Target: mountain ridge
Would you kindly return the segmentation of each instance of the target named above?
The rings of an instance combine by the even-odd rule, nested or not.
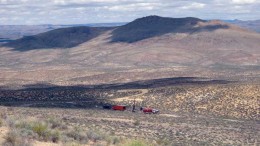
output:
[[[92,27],[82,26],[65,28],[61,28],[31,36],[27,36],[17,40],[4,44],[4,46],[13,48],[17,51],[23,51],[36,49],[53,48],[71,48],[79,45],[101,35],[107,31],[112,29],[111,43],[123,42],[128,43],[134,43],[140,41],[169,33],[189,33],[187,34],[195,33],[203,31],[214,31],[220,29],[231,29],[236,28],[229,24],[225,23],[221,21],[208,21],[197,18],[192,17],[178,18],[174,18],[155,16],[146,16],[148,17],[139,18],[131,22],[121,26],[115,27]],[[237,27],[236,29],[241,29]]]
[[[4,46],[13,48],[18,51],[26,51],[35,49],[48,48],[52,48],[50,49],[57,48],[70,48],[78,45],[94,38],[101,34],[103,32],[113,28],[101,27],[95,27],[79,26],[77,27],[61,28],[42,33],[32,36],[27,36],[22,38],[3,45]]]
[[[199,22],[205,22],[207,21],[196,18],[191,17],[181,18],[173,18],[154,16],[146,16],[148,17],[139,18],[127,24],[120,27],[116,28],[113,32],[112,42],[126,42],[131,43],[135,42],[152,37],[165,34],[167,33],[182,32],[193,31],[191,30],[192,28],[191,27],[195,25]]]
[[[22,44],[25,49],[17,49],[10,47],[0,47],[0,71],[1,69],[0,79],[2,85],[11,84],[27,84],[48,83],[56,85],[72,85],[85,84],[92,85],[100,83],[128,82],[143,79],[150,79],[174,77],[204,77],[216,79],[223,79],[245,80],[259,77],[260,67],[260,34],[220,21],[195,21],[196,23],[185,25],[181,30],[191,30],[193,31],[167,32],[153,36],[130,43],[123,41],[115,42],[111,42],[113,37],[113,31],[119,28],[107,28],[107,30],[99,30],[100,34],[87,36],[85,32],[81,40],[76,34],[71,36],[64,32],[62,37],[74,39],[60,39],[56,34],[53,39],[61,40],[61,47],[54,48],[52,45],[50,48],[43,47],[36,49],[28,49],[26,44]],[[70,44],[75,38],[76,44],[66,46],[66,43]],[[83,41],[78,43],[78,39]],[[53,44],[57,45],[55,40]],[[91,31],[96,28],[91,28]],[[61,48],[65,45],[66,48]],[[53,41],[49,38],[46,39]],[[85,31],[79,31],[80,33]],[[82,40],[88,38],[88,40]]]

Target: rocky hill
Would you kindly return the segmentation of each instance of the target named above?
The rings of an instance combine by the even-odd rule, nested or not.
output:
[[[157,16],[149,16],[147,17],[137,19],[134,21],[120,27],[113,31],[112,41],[115,42],[126,42],[130,43],[135,42],[149,38],[162,35],[168,33],[191,33],[197,30],[193,27],[200,22],[204,22],[206,21],[196,18],[189,17],[187,18],[175,18],[177,19],[169,18],[165,18]]]

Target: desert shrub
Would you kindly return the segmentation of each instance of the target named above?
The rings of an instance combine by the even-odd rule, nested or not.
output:
[[[32,139],[47,140],[50,136],[51,133],[50,132],[48,125],[46,123],[37,121],[16,121],[15,126],[15,127],[19,132],[21,136]]]
[[[63,142],[62,146],[81,146],[81,144],[73,141],[68,142],[64,143]]]
[[[4,137],[5,141],[5,144],[8,145],[8,144],[11,145],[16,145],[17,141],[18,141],[19,137],[17,133],[18,132],[16,132],[12,130],[13,131],[8,132],[6,136]]]
[[[71,130],[68,132],[66,134],[67,137],[72,139],[73,140],[77,141],[83,144],[83,143],[87,143],[88,142],[88,138],[86,134],[83,132],[76,129],[72,129],[74,130]]]
[[[65,124],[63,124],[62,120],[57,119],[52,117],[51,117],[49,118],[48,118],[46,122],[49,124],[51,129],[55,129],[56,128],[60,129],[65,130],[68,128]]]
[[[6,112],[0,112],[0,118],[2,119],[6,119],[7,117],[7,116]]]
[[[117,137],[112,137],[112,144],[115,145],[119,143],[120,143],[121,140]]]
[[[101,139],[101,136],[98,134],[94,132],[87,132],[87,134],[88,138],[95,142]]]
[[[3,125],[3,121],[4,120],[0,119],[0,127],[4,126]]]
[[[62,134],[61,137],[61,141],[63,145],[64,146],[70,145],[72,143],[77,143],[80,144],[73,139],[74,138],[69,137],[65,134]]]
[[[139,120],[135,120],[133,124],[136,126],[140,125],[140,121]]]
[[[19,132],[14,130],[11,130],[11,131],[7,133],[7,134],[4,138],[5,140],[3,144],[3,146],[32,146],[32,145],[29,140],[28,140],[24,138],[20,135],[19,136]]]
[[[142,140],[129,140],[127,141],[125,143],[121,144],[118,145],[131,146],[152,146],[150,145],[146,142]]]
[[[170,144],[170,141],[164,138],[161,138],[159,139],[155,142],[159,145],[161,145],[165,146]]]
[[[32,129],[33,125],[33,123],[31,122],[21,121],[19,121],[15,123],[15,127],[21,129]]]
[[[97,143],[95,144],[93,145],[95,146],[105,146],[103,144]]]
[[[39,136],[30,129],[21,128],[23,129],[19,129],[19,132],[22,137],[25,137],[29,139],[37,139],[38,137]]]
[[[51,131],[50,136],[50,140],[55,143],[56,143],[61,139],[61,135],[59,131],[57,130],[53,130],[55,131]]]
[[[87,132],[87,134],[88,138],[94,142],[96,142],[96,141],[105,139],[105,134],[102,133],[96,130],[89,129]]]
[[[44,140],[48,140],[50,138],[51,134],[50,130],[49,129],[47,124],[43,122],[34,122],[32,126],[32,131],[38,135],[40,139]]]
[[[117,139],[115,140],[114,141],[112,140],[110,136],[109,136],[104,132],[103,132],[96,130],[90,129],[86,131],[82,130],[82,128],[80,127],[74,127],[74,129],[70,129],[69,131],[65,132],[64,133],[62,136],[62,142],[66,144],[66,146],[69,142],[73,141],[77,143],[77,142],[81,144],[86,144],[90,140],[95,143],[98,144],[97,141],[105,141],[107,143],[111,143],[113,141],[113,143],[117,143],[118,140]]]
[[[53,120],[47,122],[37,121],[23,121],[15,120],[11,118],[8,119],[8,124],[10,128],[15,130],[16,132],[16,134],[25,139],[34,139],[38,140],[51,141],[55,143],[56,143],[61,140],[61,132],[56,128],[60,127],[60,124],[57,124],[57,122]],[[14,135],[14,139],[8,139],[8,141],[11,141],[6,143],[10,143],[14,140],[16,140],[15,137],[17,135]],[[15,133],[10,133],[13,134]]]
[[[9,117],[5,120],[7,125],[8,126],[11,128],[14,128],[16,124],[16,120],[14,118],[10,117]]]

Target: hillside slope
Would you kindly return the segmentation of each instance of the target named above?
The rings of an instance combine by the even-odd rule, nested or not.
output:
[[[94,38],[103,32],[112,28],[95,28],[89,27],[82,26],[78,27],[62,28],[32,36],[27,36],[12,42],[5,44],[4,45],[4,46],[11,47],[18,51],[26,51],[35,49],[50,48],[70,48],[78,45],[89,40]]]
[[[245,30],[237,26],[219,21],[206,21],[195,18],[166,18],[154,16],[150,16],[136,20],[126,25],[115,28],[95,28],[81,27],[65,29],[60,29],[30,37],[11,42],[8,46],[0,48],[0,66],[1,72],[0,79],[2,85],[47,83],[65,85],[112,83],[124,82],[147,79],[189,76],[243,80],[247,78],[258,78],[260,73],[260,34]],[[124,39],[115,41],[112,39],[117,37],[117,31],[122,31],[122,35],[118,35]],[[144,36],[140,36],[141,32],[145,32]],[[138,29],[134,30],[134,26],[138,26]]]

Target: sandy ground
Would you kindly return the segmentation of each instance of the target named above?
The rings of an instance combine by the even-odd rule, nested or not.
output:
[[[0,127],[0,143],[3,143],[4,139],[5,136],[8,131],[8,128],[6,127]]]
[[[146,89],[141,89],[139,90],[134,90],[137,91],[141,91],[141,93],[136,95],[123,97],[124,98],[119,98],[111,99],[111,101],[118,102],[127,101],[131,101],[142,102],[143,100],[144,99],[140,98],[142,96],[147,93],[148,93],[148,90]],[[132,90],[127,90],[130,91]],[[125,91],[120,91],[123,92]]]

